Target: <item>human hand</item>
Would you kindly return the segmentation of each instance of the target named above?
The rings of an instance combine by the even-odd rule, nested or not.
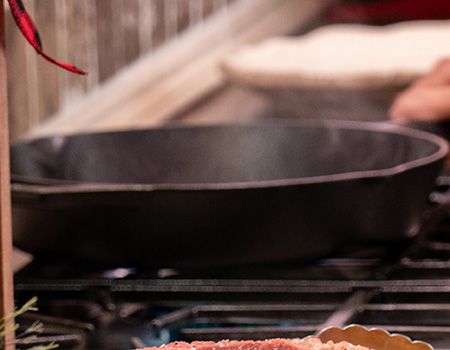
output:
[[[397,96],[389,111],[389,115],[394,121],[403,122],[414,121],[419,122],[423,121],[436,122],[446,120],[450,120],[450,58],[446,58],[438,62],[429,73],[419,79],[412,85],[403,92]]]

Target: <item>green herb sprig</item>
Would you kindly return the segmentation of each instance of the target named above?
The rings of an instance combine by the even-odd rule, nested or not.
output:
[[[3,348],[5,344],[5,338],[6,336],[15,332],[20,328],[20,324],[16,323],[16,319],[20,316],[31,311],[38,311],[36,304],[38,300],[37,297],[33,297],[22,306],[10,314],[5,316],[0,319],[0,347]],[[15,345],[19,340],[21,344],[33,343],[32,342],[37,339],[38,334],[42,333],[44,328],[42,323],[40,321],[36,321],[24,331],[16,335],[13,341]],[[50,350],[58,348],[58,344],[51,343],[49,344],[36,346],[26,349],[29,350]]]

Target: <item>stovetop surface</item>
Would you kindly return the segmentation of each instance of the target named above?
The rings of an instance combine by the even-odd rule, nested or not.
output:
[[[335,256],[309,263],[290,262],[277,265],[240,266],[199,270],[166,268],[140,269],[133,267],[106,268],[78,262],[42,260],[36,261],[15,275],[15,291],[18,302],[23,302],[33,296],[38,296],[39,312],[26,314],[20,322],[25,328],[38,319],[46,326],[36,341],[37,345],[56,341],[62,349],[128,349],[165,343],[176,340],[262,339],[274,337],[301,337],[315,333],[330,325],[342,326],[353,323],[382,328],[432,343],[437,350],[450,348],[450,211],[447,205],[431,212],[419,236],[414,241],[361,247],[353,246]],[[27,346],[19,344],[19,349]]]

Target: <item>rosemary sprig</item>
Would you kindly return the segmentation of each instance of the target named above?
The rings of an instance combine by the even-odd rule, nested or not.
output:
[[[0,319],[0,347],[3,348],[5,344],[4,345],[4,340],[7,335],[17,331],[20,325],[15,322],[16,318],[30,311],[38,311],[36,304],[38,300],[37,297],[33,297],[22,306],[10,314],[5,316]],[[31,326],[21,333],[16,336],[14,342],[15,344],[19,339],[22,344],[30,343],[37,338],[37,334],[41,334],[43,331],[43,325],[40,321],[35,321]],[[50,343],[51,344],[35,346],[27,349],[28,350],[50,350],[58,348],[58,344]]]

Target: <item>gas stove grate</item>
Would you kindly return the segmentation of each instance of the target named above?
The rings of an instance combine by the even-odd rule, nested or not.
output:
[[[56,268],[48,268],[48,262],[42,266],[36,265],[16,275],[16,296],[23,300],[38,294],[41,311],[62,318],[74,318],[74,310],[81,310],[74,319],[88,326],[81,332],[87,349],[122,349],[148,345],[158,345],[175,340],[264,339],[274,337],[300,337],[313,334],[330,325],[342,326],[353,323],[380,328],[430,342],[437,350],[450,349],[450,215],[445,215],[433,229],[427,229],[410,247],[372,247],[368,250],[350,248],[349,253],[306,266],[293,263],[276,266],[258,266],[209,271],[181,271],[166,269],[140,271],[134,268],[122,268],[112,270],[66,275],[61,264]]]

